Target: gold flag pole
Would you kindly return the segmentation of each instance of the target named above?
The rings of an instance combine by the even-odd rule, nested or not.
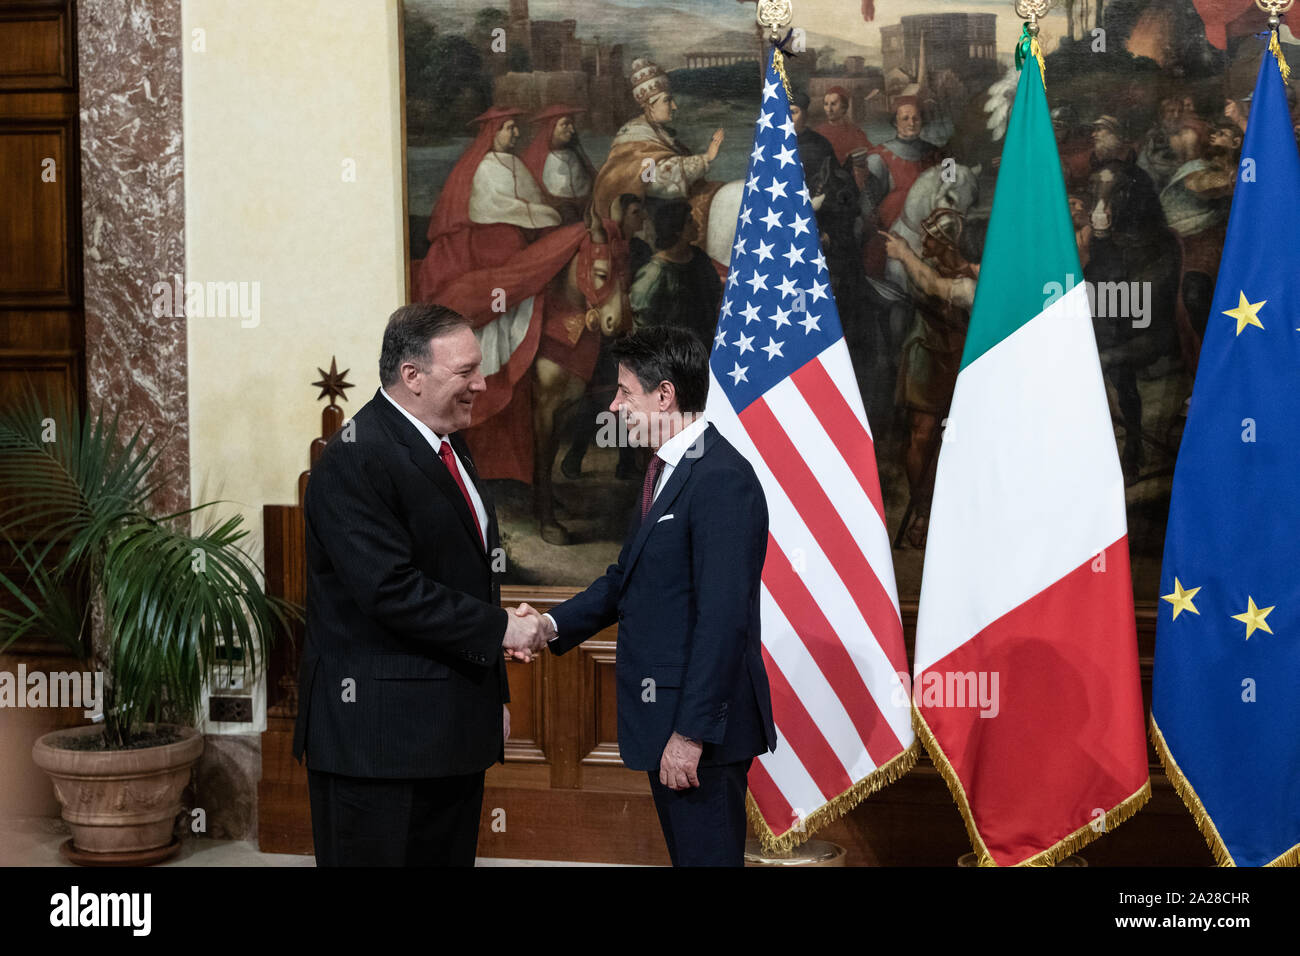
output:
[[[844,848],[828,841],[806,838],[813,829],[840,816],[866,794],[855,788],[818,810],[807,820],[801,818],[796,829],[765,849],[763,838],[750,837],[746,842],[744,859],[746,867],[837,867],[845,865],[846,853]],[[756,21],[760,27],[766,29],[774,49],[774,66],[783,83],[787,97],[792,99],[793,91],[784,67],[784,56],[781,48],[784,32],[793,20],[792,0],[757,0]],[[746,800],[749,821],[755,832],[771,835],[752,795],[748,794]],[[898,774],[909,768],[908,764],[893,768]],[[915,749],[904,753],[915,760]]]

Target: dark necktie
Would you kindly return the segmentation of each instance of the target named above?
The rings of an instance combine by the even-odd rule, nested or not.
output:
[[[641,517],[643,522],[650,509],[654,498],[655,486],[665,464],[664,460],[655,455],[651,460],[646,473],[641,499]]]
[[[443,440],[439,452],[442,461],[456,482],[469,508],[471,519],[479,535],[480,541],[486,552],[486,544],[473,502],[463,479],[455,458],[449,441]]]

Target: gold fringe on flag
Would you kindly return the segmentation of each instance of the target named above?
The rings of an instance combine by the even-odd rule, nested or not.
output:
[[[919,756],[919,744],[915,740],[908,748],[839,795],[803,819],[801,827],[792,829],[779,836],[773,832],[763,817],[751,792],[746,799],[746,811],[749,822],[759,839],[764,853],[770,856],[785,856],[812,836],[813,832],[845,815],[868,796],[900,778],[914,766]]]
[[[1046,88],[1045,62],[1037,36],[1031,38],[1030,50],[1031,54],[1037,62],[1040,69],[1040,76],[1045,91]]]
[[[1061,861],[1132,817],[1151,797],[1150,781],[1146,780],[1138,790],[1107,812],[1099,828],[1095,819],[1073,833],[1018,865],[1023,866],[1049,866]],[[980,867],[997,866],[975,824],[967,796],[955,771],[922,715],[913,703],[913,722],[918,738],[922,740],[933,762],[948,786],[961,814]]]
[[[793,91],[784,64],[784,57],[780,47],[774,47],[774,65],[776,70],[782,81],[788,101],[793,102]]]
[[[1290,82],[1290,68],[1283,54],[1283,51],[1279,39],[1279,31],[1274,29],[1271,33],[1268,50],[1272,53],[1276,60],[1284,83]]]
[[[1199,797],[1175,760],[1153,714],[1150,719],[1149,730],[1151,740],[1168,777],[1176,792],[1187,808],[1219,865],[1225,867],[1232,867],[1237,865]],[[1265,865],[1270,867],[1291,866],[1300,866],[1300,844],[1296,844]]]

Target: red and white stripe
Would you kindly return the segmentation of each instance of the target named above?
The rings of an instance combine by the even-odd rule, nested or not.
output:
[[[765,492],[769,514],[769,544],[762,579],[762,642],[778,734],[778,750],[758,758],[750,775],[750,792],[773,835],[778,838],[912,746],[908,673],[893,565],[871,435],[845,343],[841,339],[737,415],[719,385],[711,383],[708,419],[752,463]]]

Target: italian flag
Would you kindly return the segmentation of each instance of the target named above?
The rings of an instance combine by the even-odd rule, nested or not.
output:
[[[1051,865],[1130,817],[1150,796],[1127,537],[1124,484],[1106,392],[1039,64],[1031,55],[1022,71],[1005,144],[969,330],[938,462],[917,624],[913,700],[917,730],[954,796],[981,865]]]

